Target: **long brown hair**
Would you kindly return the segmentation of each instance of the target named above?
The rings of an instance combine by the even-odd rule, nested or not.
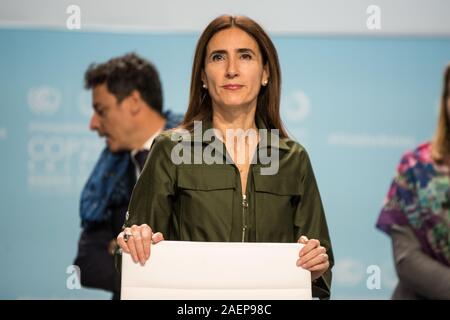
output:
[[[437,162],[441,162],[447,160],[450,156],[450,127],[449,114],[447,102],[449,97],[450,85],[450,64],[445,68],[443,86],[442,92],[438,122],[438,124],[432,141],[431,150],[431,155],[433,159]]]
[[[222,30],[234,27],[238,28],[244,31],[255,39],[261,52],[263,59],[263,65],[267,64],[269,72],[269,81],[266,87],[261,87],[258,97],[257,102],[256,116],[263,120],[268,129],[278,129],[280,138],[283,138],[288,136],[281,120],[280,113],[281,73],[277,53],[273,43],[267,34],[260,25],[248,17],[242,16],[236,16],[224,15],[216,18],[208,25],[201,35],[199,39],[196,47],[192,70],[189,104],[184,119],[180,126],[192,131],[194,125],[193,121],[202,121],[211,118],[212,114],[212,101],[208,91],[202,88],[202,80],[201,76],[204,68],[206,49],[211,38],[218,32]]]

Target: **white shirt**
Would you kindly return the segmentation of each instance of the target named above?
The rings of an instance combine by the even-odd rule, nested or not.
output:
[[[135,167],[136,178],[138,178],[141,172],[138,164],[136,161],[134,156],[140,151],[143,150],[150,150],[152,144],[154,140],[162,131],[163,130],[159,130],[147,140],[140,149],[135,149],[130,152],[131,156],[131,159]]]

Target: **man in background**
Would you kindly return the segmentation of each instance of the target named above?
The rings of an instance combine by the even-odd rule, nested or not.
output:
[[[114,266],[114,253],[116,236],[121,231],[133,187],[142,169],[153,140],[161,131],[175,127],[181,120],[181,116],[174,115],[170,112],[163,112],[163,101],[161,85],[157,70],[151,63],[135,54],[131,53],[110,60],[101,64],[92,64],[85,73],[85,87],[92,90],[92,99],[94,112],[90,121],[90,129],[97,132],[101,137],[105,137],[107,145],[94,168],[81,194],[80,209],[81,222],[83,230],[80,237],[75,264],[80,267],[80,279],[83,286],[111,291],[114,299],[120,299],[120,277]]]

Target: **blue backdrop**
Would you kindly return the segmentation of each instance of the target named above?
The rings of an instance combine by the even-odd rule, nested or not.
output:
[[[450,38],[281,37],[273,36],[280,58],[283,77],[282,114],[289,131],[309,151],[326,211],[336,259],[332,298],[389,298],[396,281],[389,239],[373,227],[402,152],[432,137],[436,121],[443,69],[450,59]],[[1,150],[0,181],[0,298],[110,298],[109,294],[99,290],[71,289],[67,285],[80,231],[78,209],[80,191],[99,154],[104,142],[87,129],[91,112],[90,92],[83,90],[83,73],[91,62],[103,62],[112,57],[133,51],[151,60],[158,67],[163,82],[165,107],[184,113],[187,101],[193,53],[198,34],[183,35],[169,34],[118,34],[57,31],[0,29],[0,89],[2,99],[0,113],[0,146]],[[370,289],[367,285],[371,265],[380,270],[380,289]]]

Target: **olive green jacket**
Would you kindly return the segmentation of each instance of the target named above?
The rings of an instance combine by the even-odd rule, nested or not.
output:
[[[174,164],[171,160],[172,149],[179,143],[183,143],[180,138],[172,141],[173,131],[167,131],[158,136],[155,140],[142,173],[133,191],[125,223],[125,227],[147,223],[154,232],[162,232],[166,240],[229,242],[278,242],[289,243],[296,242],[301,235],[320,240],[321,245],[326,247],[330,262],[330,269],[320,278],[313,282],[313,296],[326,299],[330,297],[331,275],[331,267],[333,263],[333,254],[322,203],[308,154],[301,145],[287,138],[279,139],[279,169],[276,175],[261,175],[261,168],[269,166],[261,163],[260,159],[250,166],[246,191],[246,198],[243,197],[239,169],[233,164],[190,164]],[[203,151],[212,142],[202,138],[200,145]],[[269,137],[266,145],[269,150],[276,148]],[[211,121],[203,123],[203,129],[211,128]],[[222,143],[224,152],[220,155],[224,159],[228,155]],[[258,128],[265,126],[258,121]],[[258,151],[264,146],[258,145]]]

